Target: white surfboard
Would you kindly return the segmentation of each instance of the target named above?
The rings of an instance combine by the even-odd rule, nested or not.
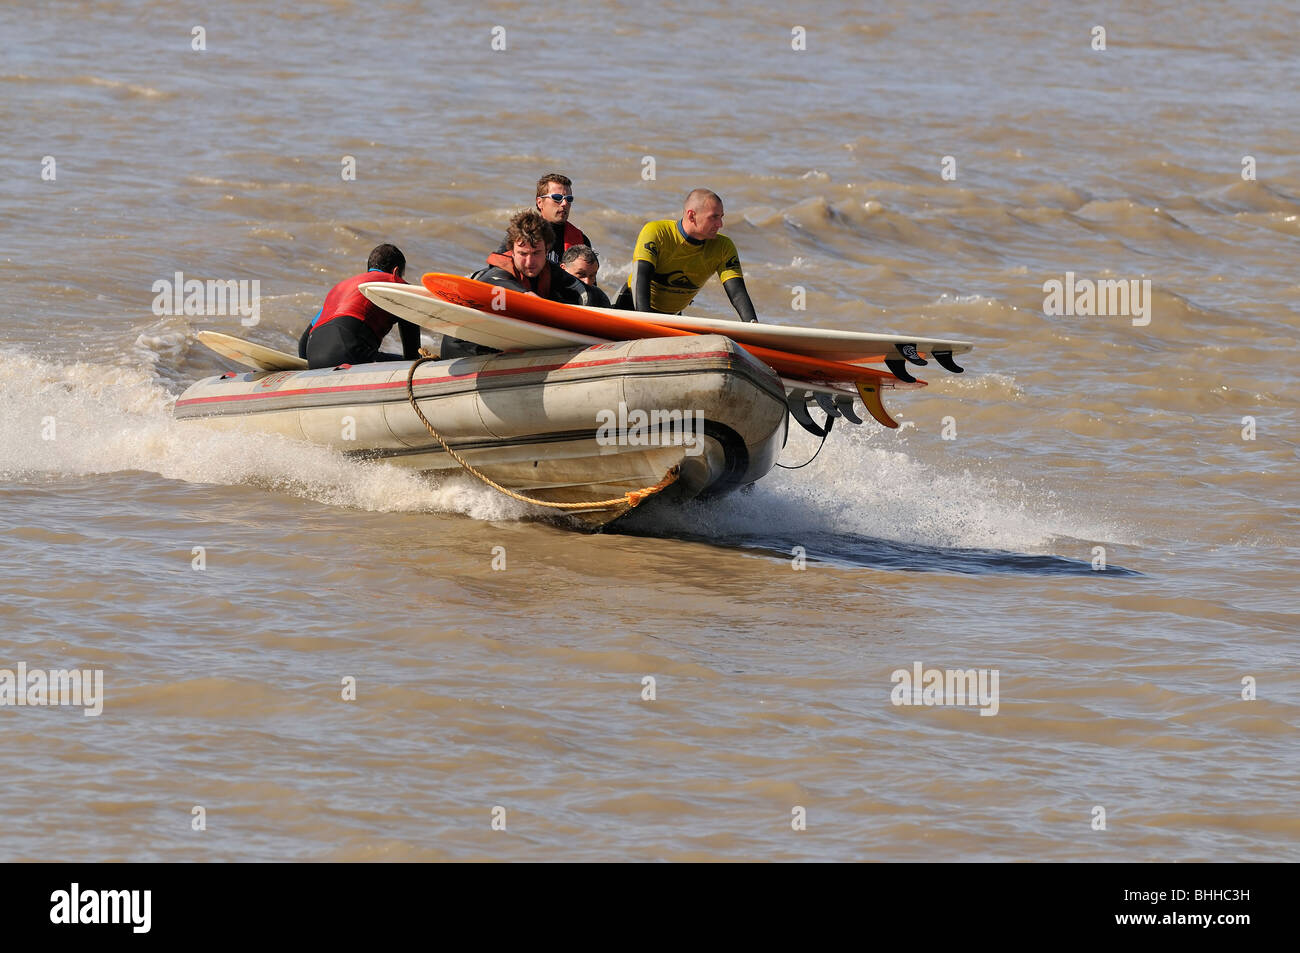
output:
[[[307,370],[308,362],[294,355],[225,334],[212,331],[199,331],[196,338],[210,349],[228,359],[251,369],[266,371],[295,370]]]
[[[972,351],[974,346],[968,342],[919,336],[832,330],[812,327],[799,327],[687,316],[637,313],[636,318],[664,326],[704,333],[717,333],[725,335],[740,343],[772,348],[802,355],[844,362],[870,363],[904,358],[901,347],[915,345],[920,356],[927,359],[936,351],[956,355]]]
[[[531,350],[569,346],[582,347],[606,343],[606,339],[536,324],[507,316],[488,313],[449,302],[435,296],[422,287],[385,282],[367,282],[359,285],[359,290],[370,300],[392,314],[410,321],[430,331],[500,350]]]
[[[894,334],[879,334],[755,323],[674,315],[650,317],[656,323],[680,329],[725,334],[738,342],[779,349],[802,355],[846,362],[869,362],[874,358],[903,358],[901,347],[912,344],[923,358],[928,358],[934,351],[945,351],[954,355],[969,352],[974,348],[969,342]]]

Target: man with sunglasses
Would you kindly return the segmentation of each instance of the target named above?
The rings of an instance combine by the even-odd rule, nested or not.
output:
[[[616,308],[676,315],[688,307],[710,277],[716,273],[742,321],[757,322],[757,317],[744,282],[737,251],[731,239],[719,234],[724,212],[722,199],[710,189],[694,189],[686,198],[681,218],[648,222],[641,230],[634,251],[634,269],[614,304]]]
[[[560,173],[549,173],[538,180],[536,188],[536,206],[539,213],[548,224],[553,234],[553,241],[548,248],[547,257],[558,264],[566,250],[574,246],[583,245],[591,247],[592,243],[586,235],[568,220],[574,200],[571,179]]]

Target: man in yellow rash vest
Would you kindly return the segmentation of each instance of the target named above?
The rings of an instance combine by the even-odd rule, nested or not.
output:
[[[724,210],[721,198],[709,189],[695,189],[686,198],[681,220],[652,221],[642,227],[635,246],[633,271],[615,303],[616,308],[676,315],[687,308],[711,275],[717,274],[741,320],[756,323],[757,317],[745,286],[737,251],[731,239],[718,234],[722,225]]]

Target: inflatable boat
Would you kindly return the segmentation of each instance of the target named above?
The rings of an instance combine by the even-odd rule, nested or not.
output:
[[[467,470],[522,498],[570,506],[561,512],[588,528],[597,528],[624,514],[650,489],[656,500],[673,501],[724,494],[761,479],[773,466],[786,437],[787,399],[780,377],[726,336],[703,335],[636,340],[583,347],[509,352],[419,363],[405,361],[309,370],[231,372],[194,383],[175,401],[175,417],[211,428],[276,434],[423,471],[441,472]]]

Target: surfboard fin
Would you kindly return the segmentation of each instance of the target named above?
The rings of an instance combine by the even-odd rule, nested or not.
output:
[[[828,419],[838,417],[841,415],[834,402],[831,395],[819,392],[814,394],[814,398],[819,406],[826,412]]]
[[[857,382],[856,387],[859,395],[868,411],[875,420],[887,428],[896,429],[900,425],[885,411],[881,398],[879,385],[875,383]]]
[[[825,437],[830,431],[834,418],[828,415],[825,425],[817,425],[809,414],[807,401],[808,397],[807,392],[796,392],[789,395],[787,403],[791,416],[808,432],[819,438]]]
[[[834,405],[846,419],[855,424],[861,425],[863,421],[856,413],[853,408],[853,401],[851,397],[845,396],[838,396],[834,398]]]
[[[894,358],[887,358],[884,363],[895,377],[904,382],[909,383],[915,382],[916,378],[907,371],[905,363],[902,359]]]
[[[920,357],[917,351],[916,344],[908,344],[898,345],[898,349],[904,358],[910,363],[920,366],[926,366],[928,361]]]
[[[965,369],[955,363],[951,351],[935,351],[931,354],[937,362],[943,367],[953,373],[962,373]]]

